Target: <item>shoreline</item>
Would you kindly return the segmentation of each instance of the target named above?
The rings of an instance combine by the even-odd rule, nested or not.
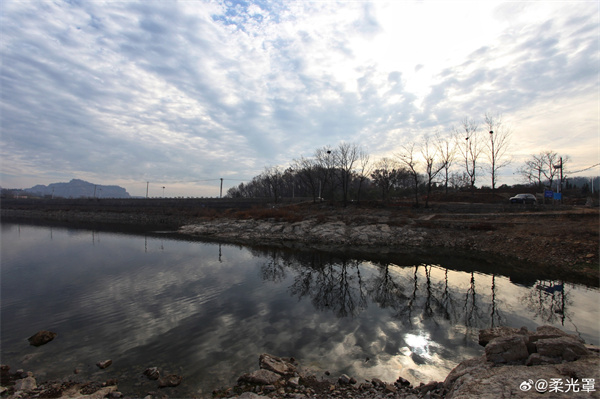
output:
[[[349,254],[378,256],[382,254],[443,252],[451,256],[453,252],[502,260],[512,272],[537,273],[543,278],[560,279],[596,287],[600,286],[600,275],[598,242],[599,218],[598,209],[535,210],[521,209],[483,213],[478,210],[467,213],[460,213],[441,207],[416,212],[410,209],[392,210],[363,207],[343,208],[289,205],[277,208],[229,210],[207,216],[201,213],[190,215],[189,210],[162,212],[143,209],[134,213],[128,209],[91,210],[43,209],[1,209],[2,220],[26,223],[57,223],[66,227],[86,228],[128,232],[151,232],[161,231],[208,241],[251,246],[272,246],[287,249],[330,251]],[[459,212],[473,208],[458,207]],[[496,208],[483,207],[488,211]]]

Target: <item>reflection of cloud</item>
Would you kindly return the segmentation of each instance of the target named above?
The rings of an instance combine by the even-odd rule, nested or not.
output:
[[[392,382],[400,375],[414,383],[441,380],[459,360],[482,353],[476,339],[477,329],[464,325],[463,299],[476,279],[476,307],[484,310],[482,318],[476,321],[483,327],[489,327],[491,295],[495,292],[498,310],[508,325],[536,327],[535,313],[523,309],[521,299],[530,289],[510,283],[508,278],[477,273],[471,274],[435,266],[401,266],[358,261],[316,252],[263,251],[223,245],[221,264],[217,245],[160,239],[102,233],[92,236],[91,232],[71,233],[62,229],[44,229],[21,228],[20,234],[3,226],[3,260],[17,259],[22,263],[2,265],[3,346],[21,345],[22,337],[31,336],[31,326],[43,323],[40,328],[59,328],[59,338],[41,349],[60,358],[53,368],[70,371],[74,362],[93,362],[108,355],[120,359],[113,367],[130,367],[136,374],[140,364],[167,365],[173,370],[181,366],[188,375],[197,378],[192,384],[215,382],[215,386],[229,384],[225,376],[235,377],[256,367],[256,356],[263,352],[296,357],[302,364],[335,373],[345,372],[357,378],[380,378]],[[579,311],[572,316],[573,325],[595,333],[592,320],[597,320],[596,290],[584,291],[569,287],[572,303]],[[318,295],[329,297],[328,287],[339,287],[339,282],[356,302],[364,292],[365,305],[342,317],[336,310],[344,306],[321,307]],[[296,282],[308,273],[314,276],[302,287],[303,297],[293,291]],[[376,284],[388,284],[394,295],[375,296]],[[379,299],[394,296],[402,298],[391,306],[380,306]],[[20,284],[6,284],[27,279],[30,290],[25,292]],[[401,310],[409,305],[406,297],[411,299],[410,321]],[[276,268],[277,274],[264,273],[266,265]],[[442,302],[445,294],[453,299]],[[68,358],[57,354],[69,353]]]

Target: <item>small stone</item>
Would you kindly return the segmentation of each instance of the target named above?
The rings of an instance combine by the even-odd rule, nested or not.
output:
[[[183,377],[176,375],[172,374],[161,378],[158,380],[159,388],[168,387],[175,387],[179,385],[182,381]]]
[[[274,385],[268,384],[270,385],[266,385],[263,387],[263,391],[267,393],[272,392],[273,392],[277,389],[276,388]]]
[[[385,383],[381,380],[377,378],[373,378],[371,381],[373,386],[377,388],[383,388],[385,387]]]
[[[53,340],[57,335],[58,334],[50,331],[43,330],[38,332],[32,336],[28,338],[30,345],[35,346],[37,347],[45,344]]]
[[[112,360],[109,359],[104,361],[98,361],[100,362],[96,363],[97,367],[98,367],[101,369],[105,369],[111,365],[112,365]]]
[[[160,378],[160,373],[157,367],[152,367],[147,369],[146,369],[143,374],[149,379],[152,380],[156,380]]]
[[[347,375],[346,374],[342,374],[338,379],[338,383],[344,385],[349,385],[350,383],[351,378]]]
[[[287,383],[290,387],[295,388],[296,388],[300,385],[299,380],[300,378],[297,376],[289,379]]]
[[[396,382],[397,385],[402,386],[408,387],[412,385],[411,384],[410,381],[407,380],[402,377],[399,377]]]
[[[385,392],[390,393],[395,393],[397,392],[397,388],[394,385],[386,383],[385,386]]]

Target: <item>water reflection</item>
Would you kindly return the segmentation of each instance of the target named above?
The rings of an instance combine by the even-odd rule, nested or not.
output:
[[[29,369],[46,378],[62,378],[76,367],[83,369],[81,376],[96,374],[95,362],[111,357],[115,361],[105,376],[119,377],[121,390],[136,397],[156,388],[148,381],[139,379],[140,370],[153,365],[182,375],[187,382],[170,393],[171,397],[207,394],[220,385],[230,384],[240,374],[256,367],[256,356],[263,352],[296,357],[304,364],[361,378],[377,377],[390,381],[402,376],[415,383],[444,378],[448,371],[464,358],[481,354],[477,341],[478,329],[503,325],[534,327],[549,323],[581,335],[586,341],[598,344],[598,291],[560,281],[538,280],[531,286],[516,285],[500,271],[492,275],[475,271],[470,264],[465,272],[460,270],[461,259],[422,263],[404,255],[376,261],[316,251],[291,251],[176,240],[164,235],[128,235],[105,232],[2,225],[1,333],[3,361],[15,368]],[[60,335],[51,344],[38,348],[29,347],[25,339],[39,329],[55,329]]]
[[[450,270],[439,265],[429,265],[399,266],[393,263],[377,264],[319,253],[302,254],[284,253],[278,250],[273,250],[260,252],[255,250],[256,255],[267,259],[261,266],[263,280],[279,283],[289,274],[293,275],[293,283],[289,287],[289,293],[300,300],[308,298],[317,311],[330,311],[339,318],[348,317],[353,318],[368,307],[369,299],[381,309],[390,309],[393,319],[407,327],[413,327],[417,321],[430,320],[435,322],[443,320],[469,328],[484,328],[497,326],[502,323],[503,317],[500,311],[500,301],[495,275],[490,276],[473,272],[454,277],[454,281],[463,280],[468,282],[464,290],[451,287],[449,279]],[[492,283],[483,285],[489,292],[478,292],[477,280],[491,280]]]

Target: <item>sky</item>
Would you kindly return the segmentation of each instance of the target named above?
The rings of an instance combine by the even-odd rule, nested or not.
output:
[[[224,191],[261,173],[268,166],[287,166],[294,159],[313,156],[315,149],[346,142],[361,145],[375,160],[398,153],[401,146],[438,133],[445,137],[466,118],[481,121],[486,113],[500,114],[511,131],[511,165],[501,170],[498,184],[519,182],[514,171],[533,155],[548,150],[570,157],[569,169],[574,172],[599,164],[599,94],[600,22],[598,1],[275,1],[161,1],[5,0],[0,3],[0,186],[17,189],[79,178],[97,184],[118,184],[133,195],[168,196],[219,196],[220,177],[224,179]],[[572,175],[599,175],[599,166]],[[484,175],[476,184],[491,184]]]

